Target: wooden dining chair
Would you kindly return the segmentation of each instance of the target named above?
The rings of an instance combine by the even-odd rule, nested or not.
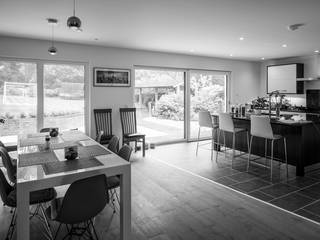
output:
[[[97,137],[102,130],[103,132],[103,133],[100,139],[100,144],[108,144],[113,135],[112,132],[112,109],[94,109],[94,114],[96,129],[96,135]]]
[[[142,142],[143,158],[145,155],[145,134],[138,133],[137,131],[136,112],[136,108],[120,108],[120,116],[122,128],[122,142],[124,146],[124,144],[128,144],[131,142],[135,142],[135,152],[137,149],[137,142]]]

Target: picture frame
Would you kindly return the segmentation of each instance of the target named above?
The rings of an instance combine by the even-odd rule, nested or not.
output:
[[[94,71],[94,80],[93,85],[96,87],[130,87],[131,85],[131,70],[129,69],[106,68],[99,68],[97,67],[93,69]]]

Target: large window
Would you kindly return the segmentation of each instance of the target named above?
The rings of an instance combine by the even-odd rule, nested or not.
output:
[[[138,130],[146,134],[147,141],[153,142],[164,142],[180,140],[185,138],[185,100],[184,90],[185,82],[185,75],[183,71],[174,70],[152,69],[135,69],[135,106],[137,109],[137,116]]]
[[[84,118],[84,65],[78,64],[57,64],[47,63],[40,61],[31,62],[4,60],[0,60],[0,117],[5,118],[5,124],[0,124],[0,137],[6,137],[5,141],[15,141],[17,135],[26,133],[35,132],[43,127],[58,127],[62,129],[78,128],[85,131]]]
[[[184,70],[148,68],[137,68],[135,71],[135,106],[139,115],[137,121],[139,130],[145,134],[148,142],[157,143],[181,140],[191,140],[197,138],[198,126],[198,115],[199,111],[207,110],[213,113],[223,112],[226,111],[227,101],[227,88],[228,72],[188,70]],[[211,136],[211,131],[202,130],[202,137],[206,138]]]

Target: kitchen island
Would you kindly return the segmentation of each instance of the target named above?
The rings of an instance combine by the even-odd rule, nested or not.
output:
[[[320,162],[320,114],[306,114],[304,119],[300,121],[271,119],[271,123],[274,134],[279,134],[285,136],[287,140],[287,144],[288,164],[296,166],[296,176],[303,176],[305,171],[305,167],[315,164]],[[265,157],[265,143],[264,139],[255,137],[252,143],[251,153],[258,156]],[[284,161],[284,146],[283,141],[275,141],[274,148],[274,160],[280,161]],[[250,116],[243,117],[233,116],[235,127],[245,128],[250,132]],[[238,134],[236,140],[236,150],[248,152],[246,134]],[[227,147],[232,147],[232,135],[227,133],[226,134],[226,143]],[[270,141],[268,141],[268,156],[270,156]]]

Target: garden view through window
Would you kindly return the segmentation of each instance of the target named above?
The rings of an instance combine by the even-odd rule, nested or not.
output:
[[[0,125],[0,137],[6,137],[5,141],[14,142],[17,135],[39,131],[41,127],[58,127],[62,129],[78,128],[84,131],[84,65],[62,64],[47,64],[40,62],[35,63],[31,62],[9,61],[0,61],[0,117],[5,118],[5,123]],[[44,89],[38,88],[42,86],[41,81],[43,82]],[[43,72],[38,70],[43,68]],[[40,64],[41,68],[36,67]]]
[[[205,71],[195,71],[191,70],[186,74],[187,71],[177,70],[149,69],[135,69],[135,106],[137,109],[137,118],[138,129],[145,134],[148,142],[156,143],[187,139],[187,135],[191,139],[196,139],[198,131],[198,115],[199,111],[207,110],[213,113],[224,112],[226,108],[227,73],[223,72]],[[186,113],[189,113],[189,124],[190,128],[186,129]],[[202,137],[210,137],[211,131],[204,131],[202,133]],[[189,96],[185,96],[185,82],[189,87]],[[188,80],[186,76],[190,76]],[[188,108],[189,111],[184,111]]]

